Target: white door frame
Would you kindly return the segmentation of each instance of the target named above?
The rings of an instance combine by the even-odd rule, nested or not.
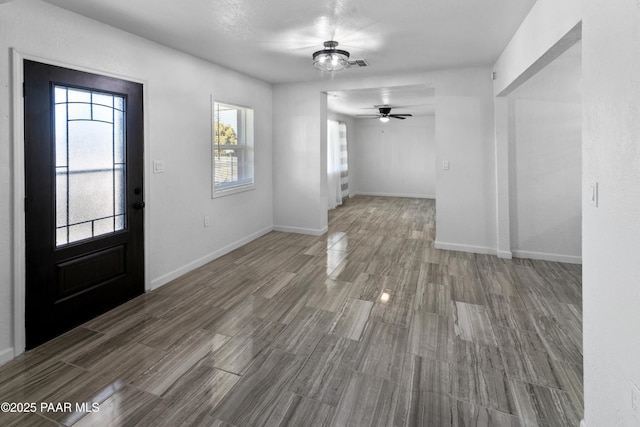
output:
[[[147,80],[63,62],[57,60],[24,53],[12,47],[11,51],[12,61],[12,107],[13,121],[12,132],[13,148],[12,165],[13,195],[12,205],[13,227],[12,261],[13,295],[13,358],[25,352],[26,343],[25,307],[26,289],[25,219],[24,204],[25,193],[24,146],[24,109],[23,86],[24,76],[23,63],[25,59],[43,63],[135,82],[143,85],[144,131],[144,182],[146,205],[150,206],[146,194],[150,194],[150,160],[148,108],[148,85]],[[145,248],[149,248],[149,234],[145,231],[151,228],[148,225],[149,215],[146,208],[144,214],[144,242]],[[145,291],[150,290],[150,279],[146,273],[149,269],[149,251],[145,249]]]

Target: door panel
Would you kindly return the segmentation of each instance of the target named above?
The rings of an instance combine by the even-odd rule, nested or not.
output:
[[[140,84],[25,60],[24,66],[25,90],[26,272],[26,328],[27,348],[32,348],[93,317],[144,292],[143,199],[143,129],[142,88]]]
[[[58,285],[58,294],[59,298],[64,298],[70,295],[74,295],[81,290],[87,289],[123,275],[126,273],[125,264],[125,246],[121,245],[116,247],[103,250],[96,253],[81,256],[71,260],[56,265]]]

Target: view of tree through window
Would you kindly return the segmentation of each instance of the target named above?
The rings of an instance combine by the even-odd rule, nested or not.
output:
[[[219,122],[214,122],[214,129],[216,141],[216,144],[222,145],[233,144],[237,144],[237,135],[233,127],[229,125],[220,124]]]
[[[253,188],[254,181],[253,160],[253,109],[215,102],[213,108],[214,115],[213,120],[213,197],[223,195],[231,190]]]

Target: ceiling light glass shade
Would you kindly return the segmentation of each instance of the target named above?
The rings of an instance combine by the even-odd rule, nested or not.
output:
[[[384,123],[388,122],[390,120],[389,117],[385,116],[383,116],[379,118],[380,121]]]
[[[325,49],[316,52],[312,55],[314,62],[314,67],[322,71],[328,71],[330,72],[341,71],[350,66],[348,60],[350,55],[347,51],[336,49],[338,43],[334,41],[324,42]]]

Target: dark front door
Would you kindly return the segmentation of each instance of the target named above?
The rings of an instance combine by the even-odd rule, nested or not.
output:
[[[135,83],[25,60],[24,65],[25,96],[26,264],[26,347],[30,349],[144,292],[143,201],[143,124],[142,85]]]

